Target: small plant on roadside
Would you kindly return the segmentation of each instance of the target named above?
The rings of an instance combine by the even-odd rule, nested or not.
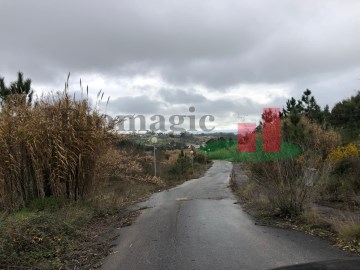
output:
[[[290,160],[285,160],[263,163],[257,163],[251,164],[251,181],[255,181],[256,185],[258,186],[261,196],[267,200],[269,208],[273,215],[277,215],[283,217],[290,217],[298,215],[303,211],[305,202],[308,197],[308,188],[303,177],[303,170],[301,165],[296,159],[288,159]]]
[[[189,156],[185,154],[183,150],[182,149],[174,165],[170,170],[170,174],[171,173],[175,175],[182,175],[187,174],[190,172],[191,168],[191,160]]]

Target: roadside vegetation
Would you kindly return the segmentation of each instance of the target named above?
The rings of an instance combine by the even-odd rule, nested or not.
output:
[[[234,139],[230,139],[220,138],[216,140],[215,139],[207,143],[201,150],[206,152],[209,159],[217,160],[215,159],[225,160],[233,162],[250,162],[267,161],[287,159],[298,156],[302,151],[298,145],[292,144],[286,142],[282,142],[280,146],[280,152],[263,152],[262,149],[263,142],[261,137],[259,135],[256,141],[256,152],[239,152],[237,143]]]
[[[281,115],[282,141],[297,145],[301,148],[301,154],[290,158],[266,162],[256,162],[240,163],[234,167],[232,185],[246,209],[262,223],[271,224],[302,230],[315,235],[329,239],[336,245],[347,250],[360,253],[360,151],[359,147],[360,121],[359,114],[360,102],[360,92],[355,96],[336,104],[331,113],[327,106],[322,110],[308,89],[298,101],[294,97],[288,101]],[[247,178],[239,172],[245,170]],[[345,119],[352,119],[351,123]],[[261,131],[261,123],[258,130]]]
[[[25,79],[20,72],[16,81],[7,86],[3,78],[0,79],[0,214],[0,269],[92,269],[101,265],[101,258],[108,254],[117,228],[129,225],[140,209],[129,210],[129,206],[145,198],[153,193],[199,176],[207,169],[210,164],[206,158],[194,148],[183,150],[175,148],[168,150],[159,146],[156,153],[158,174],[154,177],[154,159],[151,145],[137,145],[130,135],[117,134],[116,129],[116,122],[109,126],[104,115],[96,109],[105,95],[100,91],[93,107],[89,102],[87,90],[82,93],[85,98],[79,100],[71,96],[67,82],[63,91],[42,96],[34,100],[30,79]]]

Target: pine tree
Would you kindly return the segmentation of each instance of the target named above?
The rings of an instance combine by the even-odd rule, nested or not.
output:
[[[340,129],[344,139],[346,142],[360,139],[360,91],[358,91],[356,95],[337,103],[332,110],[330,116],[330,123],[335,127]]]
[[[18,72],[18,76],[17,81],[12,82],[9,87],[6,87],[4,80],[4,78],[0,78],[0,95],[1,103],[2,105],[8,102],[10,96],[16,96],[16,104],[25,104],[23,103],[31,104],[33,94],[33,90],[31,88],[31,79],[28,79],[24,80],[22,72]]]
[[[317,104],[315,97],[311,95],[312,93],[310,89],[306,89],[303,94],[299,100],[297,100],[293,97],[286,102],[286,108],[283,108],[281,116],[283,120],[284,119],[282,128],[284,140],[294,142],[298,142],[302,140],[304,135],[303,132],[303,126],[300,122],[302,116],[307,117],[311,122],[315,122],[321,124],[323,123],[324,115],[325,114],[321,111],[321,107]]]
[[[287,101],[286,106],[282,112],[282,117],[285,118],[290,117],[291,121],[295,126],[299,120],[302,114],[307,117],[313,122],[316,122],[320,124],[323,122],[323,111],[322,113],[321,108],[317,103],[315,97],[311,95],[311,90],[306,89],[303,94],[300,100],[297,100],[293,97]]]

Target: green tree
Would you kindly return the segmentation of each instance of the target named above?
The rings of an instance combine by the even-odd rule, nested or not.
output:
[[[303,92],[302,96],[298,101],[293,97],[286,102],[286,106],[282,109],[281,117],[286,121],[283,121],[283,137],[286,141],[290,141],[294,143],[300,143],[304,138],[304,132],[303,134],[304,126],[300,122],[301,118],[304,116],[310,120],[311,122],[323,125],[324,124],[325,114],[328,118],[329,110],[328,106],[325,106],[326,110],[322,111],[315,98],[312,94],[311,90],[307,89]]]
[[[181,151],[176,162],[172,168],[170,169],[170,173],[175,174],[179,176],[181,176],[185,174],[190,170],[192,166],[191,164],[191,160],[184,152],[182,148]]]
[[[330,121],[331,115],[330,110],[328,105],[327,104],[324,108],[324,110],[322,112],[323,123],[325,127],[326,128],[330,127]]]
[[[289,117],[296,122],[291,121],[295,126],[297,121],[298,122],[300,117],[303,115],[310,119],[310,121],[315,122],[322,124],[324,119],[323,114],[321,108],[317,103],[315,97],[311,95],[311,91],[307,88],[303,93],[301,99],[297,100],[293,97],[286,102],[286,108],[283,108],[282,113],[283,118]]]
[[[23,74],[22,72],[18,72],[18,76],[17,81],[12,82],[9,87],[6,87],[5,83],[4,78],[0,77],[0,101],[2,105],[8,102],[11,96],[14,96],[16,104],[31,104],[33,94],[33,90],[31,88],[31,79],[28,79],[24,80]]]
[[[356,95],[352,96],[349,98],[337,103],[332,110],[329,116],[330,121],[331,125],[339,129],[345,141],[347,142],[360,139],[359,135],[360,133],[360,91],[358,91]]]
[[[323,123],[323,113],[320,106],[317,103],[313,95],[311,97],[307,106],[305,109],[305,116],[306,116],[313,122],[315,122],[321,124]]]

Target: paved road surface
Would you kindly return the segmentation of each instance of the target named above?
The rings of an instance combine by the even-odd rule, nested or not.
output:
[[[250,269],[260,270],[292,264],[346,257],[350,255],[331,246],[327,243],[316,238],[298,232],[255,225],[253,220],[243,211],[239,205],[233,203],[237,201],[227,186],[232,164],[225,161],[215,161],[204,177],[189,181],[180,186],[154,195],[144,204],[150,207],[143,212],[132,226],[120,229],[120,234],[113,252],[104,262],[103,269],[109,270],[114,269],[137,269],[141,270],[162,269]]]

